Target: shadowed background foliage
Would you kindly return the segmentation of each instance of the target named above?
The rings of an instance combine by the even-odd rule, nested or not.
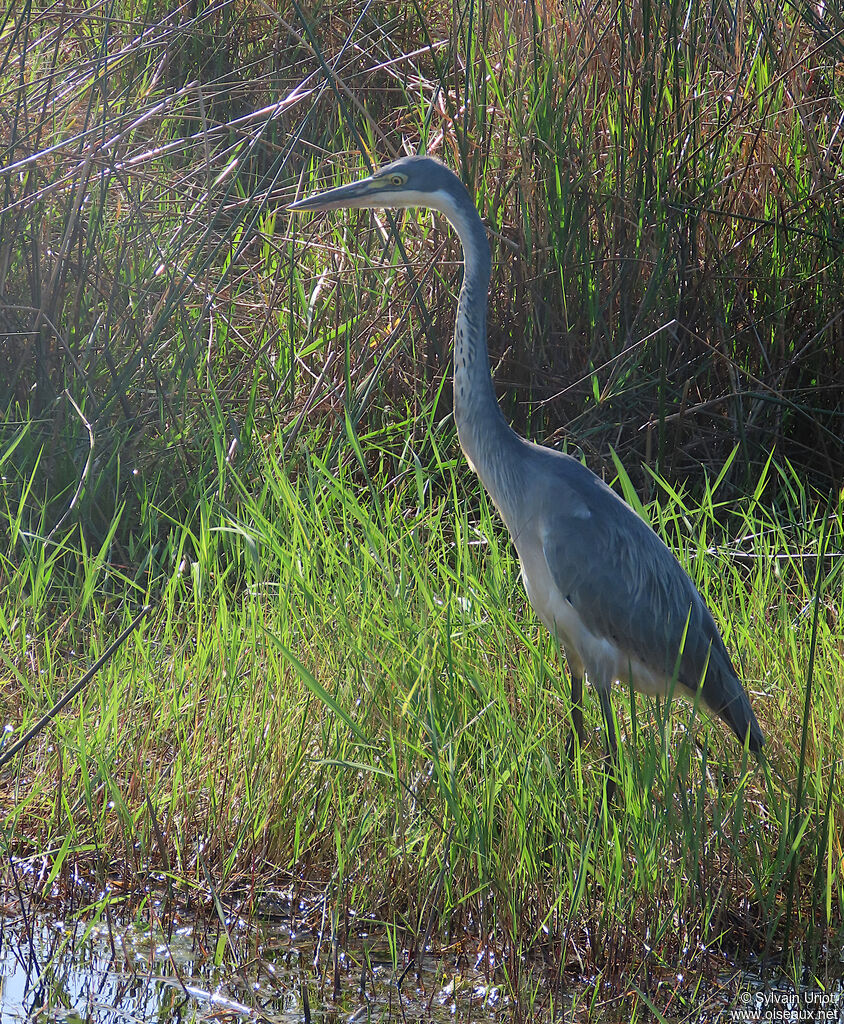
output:
[[[120,500],[138,507],[132,471],[162,480],[177,496],[196,489],[209,429],[223,428],[230,440],[277,428],[297,434],[303,417],[325,417],[331,437],[342,431],[344,410],[372,430],[397,413],[448,412],[447,373],[459,251],[425,216],[403,223],[403,248],[397,249],[388,217],[344,216],[328,232],[291,222],[282,204],[317,183],[349,179],[398,154],[424,148],[455,166],[476,196],[494,247],[489,341],[498,389],[513,425],[535,438],[582,449],[598,470],[614,446],[643,488],[642,461],[667,478],[700,487],[702,469],[717,470],[738,444],[728,480],[740,488],[755,479],[772,449],[825,494],[844,466],[844,237],[841,165],[844,142],[841,13],[835,4],[635,2],[631,3],[358,4],[275,8],[259,3],[110,3],[91,8],[29,3],[7,6],[0,34],[2,176],[0,182],[0,326],[4,334],[0,399],[7,436],[29,423],[17,463],[56,519],[64,511],[94,447],[76,514],[103,530]]]

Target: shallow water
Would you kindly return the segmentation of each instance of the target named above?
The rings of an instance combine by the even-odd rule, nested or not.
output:
[[[225,927],[207,919],[177,921],[167,932],[142,923],[64,922],[20,915],[0,919],[0,1024],[36,1021],[102,1024],[162,1021],[275,1021],[287,1024],[356,1024],[360,1022],[489,1022],[549,1020],[547,988],[537,982],[528,983],[528,997],[518,1009],[499,986],[489,983],[479,965],[457,971],[443,960],[425,958],[420,971],[397,972],[387,943],[372,936],[357,936],[358,950],[330,956],[331,943],[321,943],[315,931],[292,932],[287,914],[273,921],[231,919]],[[807,1021],[811,1024],[844,1024],[844,991],[839,980],[824,993],[815,988],[802,989],[799,996],[786,981],[764,982],[750,974],[733,973],[702,989],[693,984],[679,1000],[683,985],[671,992],[658,985],[647,1002],[666,1014],[664,1020],[689,1024],[735,1024],[739,1021]],[[555,1004],[555,1021],[629,1021],[629,985],[612,991],[598,979],[583,979]]]
[[[350,955],[338,958],[337,965],[315,964],[313,937],[300,940],[282,927],[251,924],[252,937],[244,937],[241,922],[230,922],[230,934],[241,955],[237,963],[225,954],[230,945],[222,928],[185,924],[167,933],[142,926],[75,923],[71,926],[39,918],[30,923],[20,918],[0,921],[0,1021],[95,1022],[99,1024],[158,1021],[255,1020],[287,1022],[334,1021],[348,1023],[373,1020],[503,1020],[509,1003],[497,987],[486,985],[482,977],[444,978],[431,960],[418,975],[410,971],[399,991],[392,962],[385,962],[373,948],[356,963]]]

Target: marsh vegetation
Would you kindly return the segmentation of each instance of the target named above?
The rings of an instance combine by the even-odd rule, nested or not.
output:
[[[152,613],[85,690],[0,776],[6,906],[142,917],[191,905],[216,916],[261,914],[265,892],[278,888],[315,930],[324,960],[377,929],[400,971],[423,950],[485,971],[524,1019],[550,1018],[586,978],[574,1019],[697,1019],[713,992],[730,1001],[749,963],[828,986],[841,974],[844,796],[841,784],[844,575],[840,489],[844,464],[843,18],[836,4],[720,2],[377,4],[272,7],[249,0],[178,6],[120,0],[108,5],[9,3],[0,19],[0,288],[2,439],[0,697],[4,719],[17,736],[60,696],[147,602]],[[769,740],[761,767],[745,761],[730,735],[687,708],[618,695],[623,754],[618,808],[600,813],[601,712],[587,697],[589,736],[581,759],[567,768],[568,686],[555,645],[530,612],[507,535],[461,457],[450,418],[449,355],[460,250],[430,215],[340,214],[302,224],[283,205],[315,185],[347,181],[407,148],[427,147],[458,170],[476,197],[494,248],[489,341],[501,406],[519,431],[580,456],[647,516],[687,569],[715,614]],[[239,957],[223,929],[219,956]]]

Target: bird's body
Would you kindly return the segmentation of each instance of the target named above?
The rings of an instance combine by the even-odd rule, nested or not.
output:
[[[667,695],[677,691],[693,700],[696,695],[758,754],[765,740],[708,608],[673,554],[644,521],[592,472],[572,457],[522,439],[506,423],[492,387],[486,338],[487,294],[492,263],[485,230],[465,187],[449,169],[429,157],[408,157],[394,162],[363,181],[329,191],[293,204],[294,209],[422,206],[442,211],[457,232],[464,250],[464,279],[459,298],[454,341],[454,415],[461,447],[504,520],[516,548],[528,597],[540,620],[562,643],[572,676],[573,726],[582,739],[581,689],[583,673],[599,692],[611,749],[617,747],[609,691],[616,682],[648,694]]]

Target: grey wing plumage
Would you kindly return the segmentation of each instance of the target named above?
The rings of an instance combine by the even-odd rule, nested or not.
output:
[[[573,511],[567,501],[550,501],[547,507],[555,509],[543,522],[543,546],[547,565],[558,587],[590,629],[636,657],[656,674],[674,678],[693,695],[703,680],[702,695],[705,704],[729,725],[742,742],[750,731],[749,749],[757,753],[765,741],[745,692],[735,672],[716,625],[701,596],[670,550],[641,518],[598,478],[572,459],[556,466],[560,487],[566,492],[574,483],[578,501]]]

